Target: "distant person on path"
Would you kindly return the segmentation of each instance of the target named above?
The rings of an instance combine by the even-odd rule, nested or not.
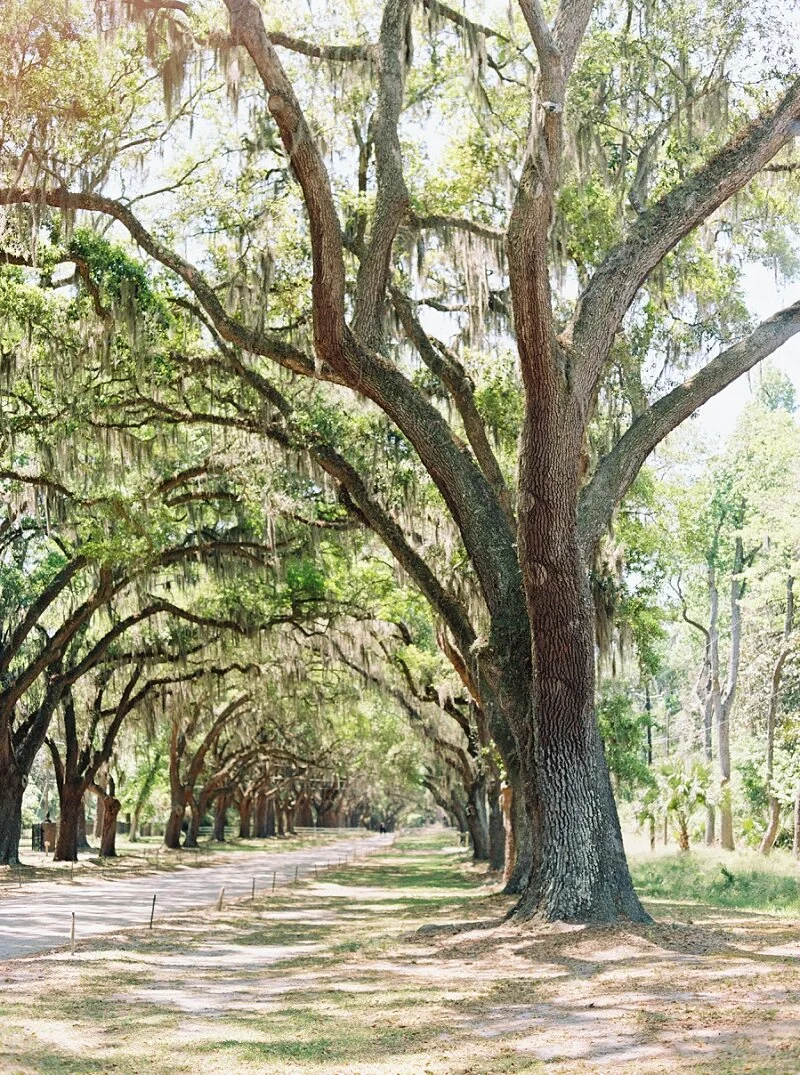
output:
[[[385,825],[382,821],[379,826],[379,833],[382,835],[386,833],[386,827]]]

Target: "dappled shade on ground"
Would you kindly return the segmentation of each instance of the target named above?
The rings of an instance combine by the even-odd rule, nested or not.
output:
[[[660,920],[654,927],[513,926],[501,920],[511,901],[498,895],[445,834],[405,838],[395,850],[272,897],[174,918],[158,928],[81,944],[73,961],[68,954],[12,962],[2,967],[0,1070],[15,1072],[124,1073],[268,1073],[272,1075],[496,1075],[503,1072],[593,1073],[602,1072],[788,1073],[800,1070],[800,936],[790,919],[674,898],[668,887],[647,906]],[[417,929],[481,920],[483,929]],[[680,862],[681,884],[689,885],[686,862]]]

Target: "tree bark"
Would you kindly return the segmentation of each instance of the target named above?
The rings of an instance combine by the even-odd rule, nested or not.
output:
[[[521,772],[517,763],[507,765],[510,797],[509,801],[510,823],[510,841],[513,846],[513,854],[509,859],[508,844],[506,855],[506,867],[504,875],[504,893],[517,895],[524,892],[529,882],[533,865],[534,855],[533,832],[527,810]]]
[[[776,797],[772,794],[769,801],[769,809],[768,824],[759,847],[759,852],[766,855],[771,851],[781,828],[782,812],[780,804]]]
[[[298,802],[296,809],[296,823],[302,827],[311,827],[313,823],[313,818],[310,801],[307,795],[303,794]]]
[[[214,810],[213,840],[216,842],[225,842],[225,832],[227,820],[227,811],[229,803],[228,797],[223,794],[216,799]]]
[[[493,780],[488,784],[487,795],[489,810],[489,868],[493,871],[504,872],[505,863],[506,837],[503,813],[500,800],[500,789],[499,780]]]
[[[75,781],[66,781],[59,788],[60,812],[58,832],[54,857],[54,861],[78,861],[78,829],[85,788],[84,780]]]
[[[594,626],[590,589],[578,534],[576,507],[583,446],[583,422],[579,402],[568,394],[559,374],[560,355],[540,352],[557,348],[550,338],[538,338],[529,308],[520,312],[527,324],[521,347],[527,406],[520,453],[519,512],[520,556],[532,635],[535,676],[531,727],[516,728],[528,816],[534,829],[536,855],[530,881],[516,911],[519,916],[541,915],[550,920],[580,921],[649,920],[634,891],[625,856],[617,812],[594,709],[595,677]],[[532,304],[541,300],[527,289]]]
[[[472,785],[469,790],[469,796],[466,811],[466,816],[473,847],[473,861],[488,861],[490,856],[490,842],[489,827],[486,798],[486,786],[484,777],[479,777]]]
[[[451,811],[456,820],[457,826],[460,833],[465,834],[469,832],[466,810],[463,805],[454,794],[449,801],[449,805],[441,807]]]
[[[102,799],[98,795],[97,804],[97,808],[95,814],[95,824],[93,829],[92,827],[92,834],[97,838],[98,836],[102,837],[103,831],[103,808],[104,804]]]
[[[513,872],[516,860],[516,843],[512,818],[512,810],[513,792],[511,786],[506,783],[499,794],[499,803],[501,808],[505,835],[505,843],[503,877],[504,888],[506,888]]]
[[[243,794],[238,804],[239,820],[239,837],[242,839],[249,839],[251,835],[251,817],[253,800],[251,795]]]
[[[768,824],[758,851],[766,855],[771,851],[780,830],[781,822],[781,808],[773,787],[774,754],[776,721],[784,665],[790,653],[788,642],[792,632],[794,615],[794,577],[788,576],[786,586],[786,601],[782,645],[773,670],[767,720],[766,780],[769,797],[769,815]]]
[[[192,798],[189,803],[189,811],[188,826],[184,837],[183,848],[196,849],[198,846],[199,829],[202,822],[202,811]]]
[[[180,848],[181,844],[182,827],[186,809],[185,793],[181,786],[180,791],[174,790],[171,797],[171,806],[164,833],[164,846],[171,849],[176,850]]]
[[[85,794],[81,799],[78,815],[77,841],[78,852],[93,850],[88,840],[87,832],[86,809]]]
[[[115,787],[113,778],[109,777],[106,793],[97,801],[102,802],[103,808],[100,853],[103,857],[116,857],[116,845],[117,819],[121,806],[120,800],[115,795]]]
[[[254,835],[258,838],[266,838],[266,828],[267,802],[266,796],[264,792],[259,792],[255,798],[255,803],[253,813],[253,829]]]
[[[735,850],[730,782],[731,776],[730,725],[738,678],[741,639],[740,574],[743,569],[743,550],[741,537],[736,536],[730,595],[731,611],[731,636],[727,678],[724,695],[720,679],[718,593],[714,560],[710,559],[708,568],[710,604],[711,608],[709,625],[710,643],[711,696],[717,735],[717,757],[720,786],[719,818],[720,822],[720,846],[726,850]]]
[[[25,777],[19,773],[13,762],[2,765],[3,778],[0,782],[0,865],[15,865],[19,863],[19,849],[22,827],[22,802],[26,781]]]
[[[800,858],[800,784],[796,790],[794,799],[793,816],[793,854],[796,859]]]

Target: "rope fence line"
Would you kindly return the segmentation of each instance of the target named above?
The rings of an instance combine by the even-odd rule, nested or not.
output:
[[[351,853],[323,862],[314,862],[306,867],[296,863],[293,881],[290,875],[278,879],[278,868],[272,871],[271,885],[265,884],[260,895],[274,895],[277,886],[282,882],[287,888],[291,888],[302,880],[319,880],[319,870],[339,869],[354,864],[359,858],[358,849],[354,849]],[[253,903],[258,893],[259,877],[253,876],[245,892],[229,898],[228,902],[240,903],[246,899]],[[74,958],[78,919],[77,912],[71,911],[69,938],[70,954]],[[364,849],[363,859],[372,854],[393,846],[395,834],[391,834],[391,839],[384,843]],[[148,901],[149,915],[148,929],[153,930],[158,893],[156,891]],[[226,887],[222,886],[217,897],[210,905],[218,914],[224,910]],[[306,877],[301,877],[301,869],[307,869]],[[286,868],[290,870],[292,864],[286,864]],[[166,916],[180,912],[167,912]],[[208,905],[198,904],[197,909]]]
[[[121,854],[113,857],[103,856],[98,850],[96,854],[86,854],[78,861],[63,862],[63,869],[52,869],[38,863],[16,863],[10,869],[7,882],[0,878],[0,889],[15,882],[21,888],[24,882],[58,881],[69,865],[69,882],[75,881],[75,867],[90,862],[99,866],[99,879],[104,880],[118,880],[130,877],[146,875],[154,869],[172,871],[179,867],[203,869],[213,865],[214,859],[220,855],[237,854],[238,839],[228,844],[229,850],[224,847],[208,848],[204,847],[169,849],[162,844],[139,849],[126,847]],[[300,837],[310,834],[361,832],[366,830],[335,828],[300,827],[288,837]],[[280,846],[281,837],[267,837],[263,840],[275,840],[277,847],[266,846],[257,850],[267,852],[285,853]],[[120,868],[118,864],[139,859],[143,865],[141,871],[134,865],[126,864]],[[46,862],[54,862],[49,851],[46,855]],[[34,876],[26,877],[25,871],[32,871]],[[86,875],[81,879],[96,879]],[[366,835],[378,835],[368,831]],[[43,870],[48,876],[41,876]]]

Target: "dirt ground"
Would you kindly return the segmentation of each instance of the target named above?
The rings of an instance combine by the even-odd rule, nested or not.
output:
[[[96,880],[113,880],[140,876],[161,875],[171,871],[193,867],[201,868],[236,860],[243,854],[261,851],[293,851],[321,845],[337,838],[337,830],[313,829],[299,829],[297,834],[278,838],[242,840],[232,837],[225,843],[214,843],[203,839],[198,848],[175,851],[164,848],[160,838],[145,838],[132,844],[123,837],[117,838],[117,857],[102,858],[96,848],[81,852],[76,863],[54,861],[52,853],[29,850],[26,843],[20,850],[21,866],[0,867],[0,900],[17,898],[21,889],[28,891],[30,885],[42,882],[80,883]]]
[[[503,923],[510,899],[496,895],[496,882],[471,866],[445,833],[401,839],[393,850],[278,894],[213,910],[191,912],[144,930],[87,941],[75,950],[0,964],[0,1071],[19,1073],[242,1073],[246,1075],[490,1075],[498,1073],[704,1073],[795,1073],[800,1071],[800,923],[779,915],[717,908],[691,900],[647,902],[658,924],[648,927],[597,928]],[[453,922],[483,926],[454,932]]]

